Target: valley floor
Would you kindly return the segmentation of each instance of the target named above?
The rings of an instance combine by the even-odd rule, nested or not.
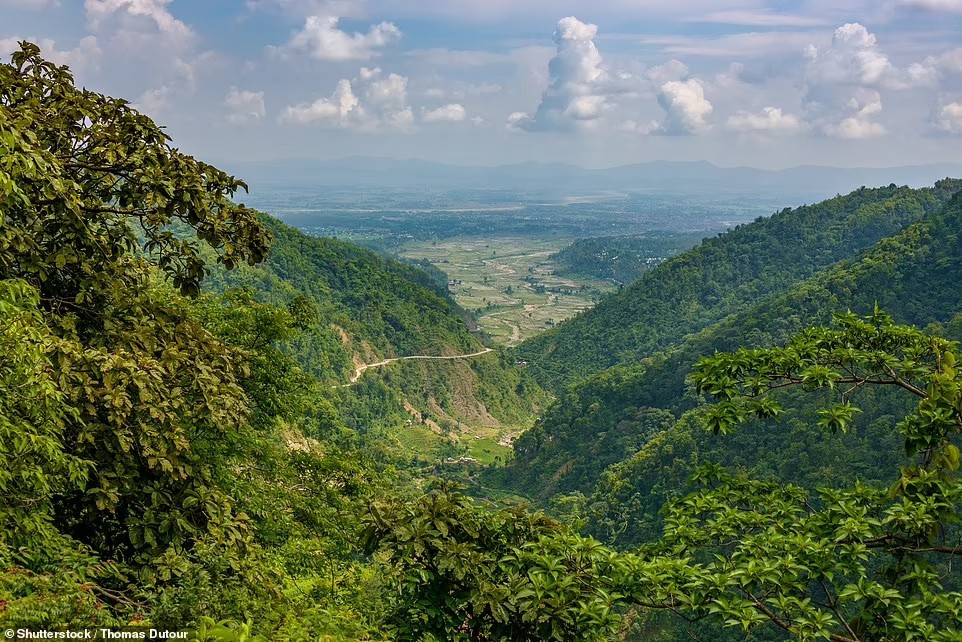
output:
[[[565,278],[555,274],[556,266],[550,257],[570,243],[573,239],[556,237],[546,239],[518,236],[489,238],[462,237],[430,241],[416,241],[405,244],[399,254],[408,259],[426,259],[449,275],[451,282],[450,289],[458,304],[477,315],[479,328],[501,345],[513,346],[592,306],[603,293],[614,289],[614,284],[602,280]]]

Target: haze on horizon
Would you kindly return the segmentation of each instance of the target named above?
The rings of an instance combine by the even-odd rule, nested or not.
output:
[[[165,125],[182,149],[205,158],[237,161],[358,156],[422,159],[466,165],[500,165],[523,161],[560,162],[592,168],[659,160],[706,160],[718,165],[781,168],[806,164],[880,167],[957,161],[962,125],[962,0],[688,0],[668,4],[654,0],[530,0],[522,3],[503,0],[205,0],[0,0],[0,53],[6,58],[21,38],[38,42],[47,57],[72,66],[80,85],[112,95],[133,97],[135,105]]]

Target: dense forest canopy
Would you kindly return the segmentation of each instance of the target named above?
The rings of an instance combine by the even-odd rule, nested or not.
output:
[[[577,240],[550,257],[558,264],[557,274],[564,276],[579,276],[611,280],[619,284],[628,284],[666,260],[699,244],[708,233],[682,233],[658,231],[635,235],[595,237]]]
[[[702,356],[716,351],[778,343],[812,323],[828,323],[833,313],[849,309],[869,313],[877,301],[902,321],[924,327],[937,323],[949,325],[962,308],[960,293],[952,284],[962,277],[962,265],[952,257],[958,256],[959,205],[957,196],[942,210],[880,242],[852,258],[832,266],[799,283],[787,286],[698,332],[681,338],[664,352],[636,363],[600,371],[570,386],[516,444],[516,459],[511,468],[512,486],[527,493],[535,491],[543,496],[572,491],[589,492],[607,466],[634,456],[649,441],[654,426],[670,424],[697,402],[685,382],[692,365]],[[717,457],[771,469],[773,461],[782,459],[770,451],[758,458],[750,441]],[[884,414],[898,413],[901,409],[880,401],[856,423],[858,431],[868,430],[873,420]],[[828,461],[824,456],[813,459],[810,467],[796,467],[791,480],[803,484],[803,477],[825,478],[816,471]],[[837,452],[856,455],[845,461],[833,455],[836,467],[865,472],[856,458],[864,451],[844,449]],[[962,189],[962,182],[945,180],[936,187],[940,194]],[[620,332],[613,318],[605,321],[610,336]],[[747,463],[752,457],[769,462]],[[634,296],[627,291],[613,297]],[[850,196],[861,201],[861,191]]]
[[[457,309],[427,273],[338,240],[313,239],[233,201],[244,183],[177,150],[159,127],[125,102],[76,87],[68,69],[43,60],[35,46],[24,42],[9,64],[0,65],[0,628],[152,627],[187,630],[194,640],[736,640],[959,640],[962,617],[959,450],[962,413],[958,284],[962,206],[955,181],[918,191],[892,187],[864,191],[745,226],[667,262],[569,327],[585,329],[604,318],[608,334],[627,342],[617,361],[645,360],[606,372],[592,332],[559,330],[528,351],[531,369],[498,352],[432,373],[413,363],[345,386],[354,359],[427,351],[455,354],[480,347]],[[390,424],[416,401],[451,412],[469,396],[505,421],[526,418],[546,401],[530,371],[556,386],[583,373],[592,377],[563,392],[535,428],[519,439],[515,464],[486,478],[435,467],[390,447]],[[457,477],[475,495],[541,487],[553,514],[470,496],[460,482],[428,476]],[[558,471],[519,484],[519,463],[560,460],[574,453],[577,484]],[[688,317],[634,300],[656,284],[667,292],[697,291],[667,303],[691,307]],[[643,341],[637,327],[609,311],[645,309],[655,331]],[[560,368],[569,331],[585,343],[586,360]],[[780,443],[794,448],[796,470],[765,456]],[[725,458],[743,450],[760,454],[767,467]],[[861,466],[853,476],[838,472],[853,460]],[[848,447],[862,458],[832,457]]]
[[[922,191],[893,185],[875,189],[864,189],[820,203],[778,212],[771,217],[740,226],[705,242],[643,274],[637,281],[590,310],[522,344],[517,350],[519,357],[529,361],[538,380],[558,393],[564,386],[613,365],[633,363],[676,344],[688,334],[699,331],[765,297],[781,291],[846,258],[938,210],[958,188],[957,183],[946,182]]]

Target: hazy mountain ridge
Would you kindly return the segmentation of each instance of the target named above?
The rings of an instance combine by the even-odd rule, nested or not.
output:
[[[588,169],[569,164],[526,162],[491,167],[454,165],[422,160],[355,157],[330,160],[287,160],[254,162],[226,161],[223,166],[245,177],[256,192],[257,186],[288,187],[309,185],[339,187],[412,187],[559,190],[677,190],[722,189],[729,191],[777,190],[826,198],[836,193],[845,193],[862,186],[884,185],[889,183],[923,186],[945,177],[962,175],[962,164],[937,164],[881,168],[844,168],[808,165],[776,170],[770,170],[747,167],[721,167],[706,161],[657,161],[599,169]]]

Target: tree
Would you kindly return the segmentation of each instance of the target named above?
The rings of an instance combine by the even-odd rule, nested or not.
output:
[[[0,545],[19,547],[21,564],[40,559],[46,543],[32,532],[52,529],[119,563],[145,586],[174,580],[183,573],[192,550],[199,544],[229,556],[244,550],[249,541],[248,517],[232,509],[232,501],[214,482],[214,468],[243,438],[251,407],[241,385],[248,373],[240,354],[203,327],[188,296],[197,295],[206,268],[199,245],[208,245],[226,268],[263,259],[271,240],[255,213],[230,201],[243,183],[172,148],[164,131],[125,102],[75,87],[68,69],[42,60],[37,47],[24,42],[9,64],[0,65],[0,316],[4,339],[20,341],[20,358],[5,352],[0,368],[0,470],[20,472],[12,499],[15,512],[30,504],[38,507],[29,519],[13,516],[32,530],[0,528]],[[133,603],[130,597],[111,592],[114,598]]]
[[[461,640],[566,641],[599,640],[613,630],[618,618],[612,607],[620,597],[611,589],[622,573],[616,567],[620,557],[596,541],[577,536],[563,526],[541,514],[533,514],[520,507],[497,507],[476,503],[451,484],[443,482],[413,502],[405,504],[372,505],[363,539],[369,553],[380,551],[398,594],[388,618],[394,634],[401,640]]]
[[[837,394],[837,403],[819,411],[819,424],[829,431],[845,431],[858,408],[851,401],[863,387],[892,386],[919,399],[917,408],[895,427],[904,438],[907,461],[889,490],[857,485],[848,489],[823,489],[815,499],[799,488],[738,478],[711,464],[700,469],[695,478],[704,488],[668,508],[664,540],[648,551],[688,562],[685,567],[659,576],[650,567],[640,574],[653,584],[671,587],[660,596],[662,606],[721,618],[726,625],[751,629],[767,621],[801,639],[829,639],[841,642],[880,640],[958,640],[962,634],[962,595],[952,561],[962,555],[959,521],[962,502],[957,441],[962,430],[962,379],[956,369],[957,344],[896,324],[878,309],[866,319],[850,314],[837,316],[835,328],[812,328],[796,336],[785,347],[719,354],[701,361],[691,376],[697,388],[717,400],[706,415],[710,430],[724,434],[750,418],[776,418],[783,412],[776,391],[791,386]]]
[[[765,625],[797,639],[860,642],[899,640],[958,640],[962,635],[962,580],[952,562],[962,554],[962,489],[957,442],[962,431],[962,378],[955,368],[958,344],[895,323],[878,309],[872,316],[838,315],[835,328],[810,328],[782,347],[718,354],[700,361],[691,377],[696,389],[715,397],[715,405],[694,411],[710,431],[723,435],[749,419],[776,419],[783,413],[780,392],[787,387],[838,395],[838,401],[819,411],[821,426],[830,431],[846,430],[858,408],[852,403],[859,391],[872,386],[889,386],[918,398],[918,407],[895,427],[903,436],[908,460],[889,489],[857,483],[850,489],[822,489],[815,498],[802,488],[732,475],[716,464],[700,465],[692,480],[702,488],[668,505],[662,538],[633,552],[618,553],[524,512],[486,509],[449,489],[433,492],[404,507],[372,511],[368,528],[368,546],[382,550],[399,594],[393,617],[402,640],[431,634],[437,639],[589,639],[610,629],[612,613],[626,608],[676,612],[688,621],[709,620],[750,633]]]

